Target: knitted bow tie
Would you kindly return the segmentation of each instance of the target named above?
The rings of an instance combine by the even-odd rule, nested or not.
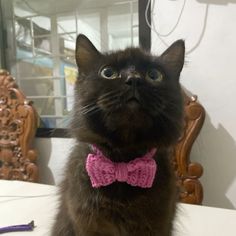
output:
[[[88,154],[86,164],[86,169],[90,178],[92,186],[96,188],[109,185],[116,181],[121,182],[125,182],[133,186],[137,186],[143,188],[150,188],[152,185],[156,174],[157,166],[155,161],[153,157],[156,153],[157,149],[155,148],[152,149],[142,157],[137,158],[127,163],[123,162],[117,163],[112,162],[111,160],[104,156],[102,152],[95,147],[94,148],[94,154]]]

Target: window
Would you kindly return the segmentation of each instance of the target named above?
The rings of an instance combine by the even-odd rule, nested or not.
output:
[[[80,33],[85,34],[94,44],[98,50],[103,51],[121,49],[130,46],[137,46],[141,43],[146,48],[150,48],[150,30],[146,27],[145,16],[146,5],[148,1],[144,0],[115,0],[111,1],[107,0],[66,0],[1,0],[2,20],[3,27],[1,32],[4,36],[1,45],[7,44],[4,50],[4,61],[3,65],[15,76],[20,87],[26,95],[28,99],[32,100],[41,118],[41,123],[40,127],[41,135],[53,130],[52,134],[56,135],[58,129],[63,129],[67,127],[73,102],[73,86],[77,77],[77,70],[74,56],[74,52],[76,36]]]

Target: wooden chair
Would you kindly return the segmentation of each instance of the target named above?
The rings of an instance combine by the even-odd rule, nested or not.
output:
[[[174,149],[173,157],[173,161],[180,193],[179,198],[180,202],[186,203],[197,204],[201,204],[203,199],[203,188],[199,180],[203,173],[203,168],[200,164],[195,162],[191,162],[190,157],[190,153],[192,146],[200,131],[202,127],[205,117],[205,111],[203,107],[197,101],[197,96],[188,96],[184,91],[183,93],[185,104],[185,127],[182,136],[177,144]]]
[[[15,180],[19,180],[35,182],[38,180],[38,168],[35,163],[37,158],[36,152],[31,146],[37,128],[38,118],[37,114],[33,107],[31,102],[27,101],[25,96],[19,89],[13,77],[5,70],[0,70],[0,179]]]

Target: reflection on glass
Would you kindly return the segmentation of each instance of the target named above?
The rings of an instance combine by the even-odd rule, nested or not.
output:
[[[14,27],[16,51],[16,62],[10,61],[16,72],[16,77],[21,88],[28,97],[33,100],[38,112],[41,115],[43,127],[66,127],[68,118],[67,117],[72,108],[73,100],[73,89],[77,76],[77,70],[74,56],[74,52],[76,37],[79,33],[85,34],[94,44],[98,50],[105,51],[120,49],[130,46],[138,46],[138,1],[132,0],[125,1],[117,0],[111,1],[105,0],[101,1],[67,0],[69,1],[59,0],[11,0],[4,4],[12,4],[12,14],[14,21]]]

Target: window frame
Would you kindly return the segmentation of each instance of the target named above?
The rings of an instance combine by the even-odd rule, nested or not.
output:
[[[6,44],[6,40],[4,39],[5,31],[3,25],[3,19],[2,8],[2,4],[0,0],[0,68],[6,68],[6,57],[4,57],[5,53]]]
[[[149,0],[138,0],[138,7],[139,29],[139,46],[148,51],[150,51],[151,45],[151,30],[146,21],[146,17],[151,23],[151,16],[150,12],[151,6],[151,1]],[[45,138],[57,137],[58,138],[68,138],[70,137],[69,132],[69,128],[38,128],[36,133],[36,137]],[[7,68],[6,57],[3,56],[6,55],[7,51],[7,42],[4,36],[6,33],[3,26],[3,21],[1,11],[3,10],[1,6],[1,0],[0,3],[0,55],[0,68]],[[147,11],[146,12],[147,5],[148,7]]]

